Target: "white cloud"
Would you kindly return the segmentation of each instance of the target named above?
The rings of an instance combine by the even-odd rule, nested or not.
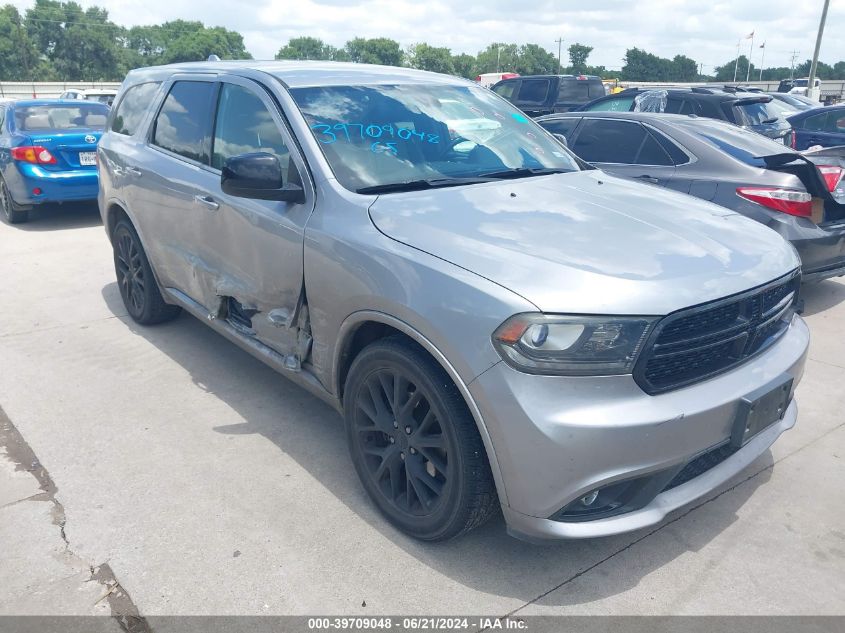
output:
[[[595,0],[590,3],[555,0],[466,0],[460,3],[446,0],[257,0],[239,5],[227,0],[79,0],[83,6],[98,5],[107,8],[113,21],[123,25],[150,24],[179,18],[202,21],[208,25],[220,25],[243,33],[248,50],[257,58],[269,58],[292,37],[311,34],[337,46],[354,37],[389,37],[406,46],[423,41],[459,52],[476,53],[492,41],[536,43],[555,53],[557,37],[564,38],[564,48],[575,41],[595,47],[588,61],[618,70],[626,49],[635,46],[662,56],[686,55],[705,65],[705,72],[735,56],[739,39],[755,30],[754,60],[759,63],[759,44],[766,40],[766,66],[789,66],[792,51],[797,49],[799,62],[811,57],[822,4],[821,0],[728,0]],[[832,0],[820,58],[829,63],[845,59],[845,39],[839,36],[845,29],[845,0]],[[23,10],[35,0],[10,0]],[[741,51],[748,55],[749,40],[741,40]]]

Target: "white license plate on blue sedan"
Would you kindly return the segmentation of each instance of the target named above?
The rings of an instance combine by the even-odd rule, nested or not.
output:
[[[81,166],[91,166],[97,164],[97,157],[96,152],[79,152],[79,162]]]

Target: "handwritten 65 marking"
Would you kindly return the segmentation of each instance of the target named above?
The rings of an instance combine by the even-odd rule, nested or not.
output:
[[[435,144],[439,143],[439,135],[435,134],[417,131],[409,128],[395,127],[390,124],[339,123],[335,124],[317,123],[310,127],[320,135],[317,140],[323,144],[332,144],[340,140],[344,140],[350,143],[361,140],[382,139],[398,139],[404,141],[415,141]],[[385,143],[386,146],[392,143]]]

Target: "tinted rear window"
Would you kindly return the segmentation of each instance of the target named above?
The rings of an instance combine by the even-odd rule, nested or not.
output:
[[[673,163],[660,145],[639,123],[623,121],[596,119],[588,119],[583,123],[571,148],[580,157],[589,162],[619,164],[669,165]]]
[[[95,130],[104,130],[109,111],[105,105],[92,102],[78,104],[25,106],[15,108],[15,127],[21,131],[70,130],[78,129]]]
[[[772,119],[777,119],[782,118],[782,114],[777,107],[767,103],[758,102],[740,105],[734,105],[732,106],[737,115],[737,122],[746,125],[759,125],[765,122],[773,122]]]
[[[181,81],[174,84],[163,105],[156,120],[153,136],[153,144],[185,157],[205,164],[209,163],[210,127],[210,117],[213,104],[212,99],[214,84],[209,82],[193,81]]]
[[[758,157],[783,153],[792,151],[783,145],[775,142],[760,134],[731,125],[699,119],[692,125],[685,125],[687,131],[697,134],[705,141],[744,163],[756,167],[765,167],[764,161]]]
[[[580,80],[572,78],[561,79],[557,100],[558,102],[569,103],[585,103],[596,98],[605,96],[604,86],[600,81]]]
[[[111,126],[111,130],[124,135],[134,135],[144,118],[159,87],[160,82],[151,82],[136,85],[129,88],[124,95],[118,105]]]

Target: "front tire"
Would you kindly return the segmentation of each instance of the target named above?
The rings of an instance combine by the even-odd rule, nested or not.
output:
[[[20,208],[13,200],[4,179],[0,178],[0,206],[3,216],[7,223],[12,224],[17,224],[26,222],[29,218],[29,213],[28,209]]]
[[[138,323],[144,325],[151,325],[171,320],[180,314],[181,309],[177,306],[170,305],[164,302],[146,255],[134,227],[127,219],[119,220],[115,227],[112,238],[115,270],[122,300],[131,318]]]
[[[399,336],[380,340],[366,347],[355,359],[348,374],[344,395],[344,408],[348,443],[354,465],[365,489],[386,518],[401,530],[419,539],[433,541],[450,539],[481,525],[491,516],[497,505],[497,496],[483,443],[465,402],[445,371],[421,347]]]

